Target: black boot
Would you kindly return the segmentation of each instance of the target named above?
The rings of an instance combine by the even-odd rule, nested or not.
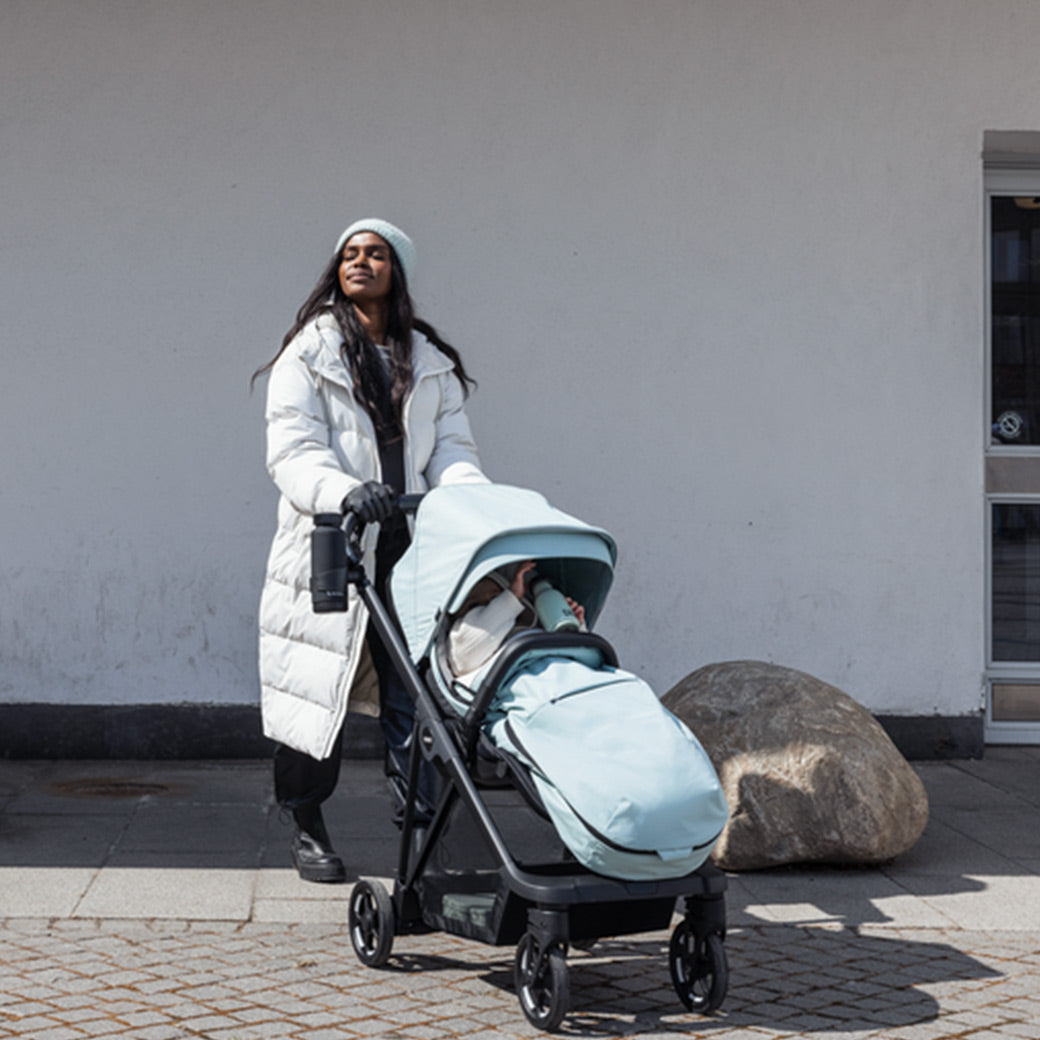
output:
[[[291,857],[300,877],[307,881],[329,883],[342,883],[347,879],[343,862],[333,849],[324,822],[319,805],[298,807],[293,812],[296,829],[291,842]]]

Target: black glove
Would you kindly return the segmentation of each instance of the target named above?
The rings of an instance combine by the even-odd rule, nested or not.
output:
[[[354,513],[366,524],[385,521],[397,510],[396,497],[392,488],[376,481],[368,481],[349,492],[343,500],[341,509],[345,513]]]

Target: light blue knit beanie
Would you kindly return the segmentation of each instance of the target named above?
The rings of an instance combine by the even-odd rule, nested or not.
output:
[[[393,249],[404,272],[406,282],[410,288],[413,281],[416,255],[415,247],[412,241],[404,232],[394,225],[379,218],[365,218],[355,222],[345,229],[338,239],[334,252],[338,255],[352,236],[360,232],[369,231],[384,239]]]

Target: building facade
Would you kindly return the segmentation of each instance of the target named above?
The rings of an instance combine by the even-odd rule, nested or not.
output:
[[[480,384],[468,407],[489,476],[544,492],[556,505],[611,530],[622,550],[614,589],[600,628],[660,693],[701,664],[750,657],[802,669],[842,688],[880,717],[909,754],[978,754],[984,743],[1040,740],[1040,380],[1033,337],[1040,222],[1040,5],[1017,0],[306,0],[32,0],[0,3],[0,180],[7,196],[0,242],[4,371],[0,384],[0,722],[6,754],[230,754],[257,750],[256,609],[277,496],[263,468],[263,385],[250,395],[249,374],[272,356],[346,224],[374,213],[403,225],[418,243],[417,308],[458,348]]]

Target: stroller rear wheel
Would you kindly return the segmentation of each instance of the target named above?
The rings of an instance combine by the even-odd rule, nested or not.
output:
[[[569,1007],[569,980],[564,948],[555,944],[542,951],[535,937],[529,931],[521,939],[516,951],[514,977],[518,996],[522,1010],[531,1024],[545,1032],[553,1032],[562,1020]]]
[[[357,882],[351,895],[348,914],[349,932],[352,945],[357,956],[362,963],[370,967],[381,967],[389,959],[395,932],[395,917],[392,899],[384,885],[379,881],[362,879]]]
[[[698,942],[688,922],[683,920],[675,929],[671,938],[669,953],[669,964],[673,985],[681,1001],[689,1010],[708,1015],[718,1009],[725,997],[728,987],[728,961],[722,939],[717,933],[708,934],[702,943]]]

